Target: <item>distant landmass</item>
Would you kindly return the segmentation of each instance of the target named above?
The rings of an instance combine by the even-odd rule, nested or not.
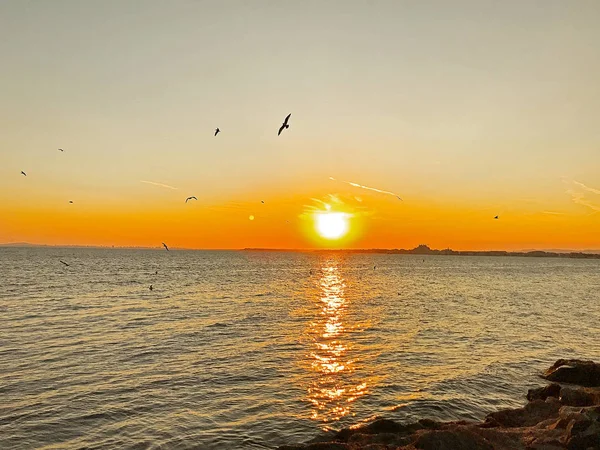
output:
[[[411,249],[354,249],[332,250],[308,250],[315,252],[327,252],[336,251],[348,253],[398,254],[421,255],[441,255],[464,256],[502,256],[525,257],[540,257],[563,258],[594,259],[600,259],[600,251],[593,253],[586,251],[572,252],[566,251],[562,252],[554,251],[545,251],[537,250],[513,252],[505,251],[456,251],[448,248],[442,250],[432,249],[428,246],[423,244],[415,248]],[[243,251],[276,251],[270,249],[252,248],[247,248]]]
[[[541,250],[505,251],[460,251],[449,249],[431,249],[428,245],[422,244],[412,249],[300,249],[245,248],[240,251],[250,252],[338,252],[364,254],[398,254],[421,255],[440,255],[463,256],[498,256],[531,257],[570,258],[587,259],[600,259],[600,250],[584,250],[580,251],[564,250]],[[91,249],[95,248],[102,249],[135,249],[162,250],[162,247],[106,246],[62,245],[31,244],[31,243],[20,242],[18,243],[10,243],[0,244],[0,248],[4,247],[31,248],[72,248]],[[188,250],[202,250],[204,249],[171,248],[173,250],[185,251]]]

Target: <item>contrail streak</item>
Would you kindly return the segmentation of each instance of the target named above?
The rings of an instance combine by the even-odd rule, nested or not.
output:
[[[175,190],[176,190],[179,188],[168,185],[151,181],[140,180],[140,182],[156,186],[170,189]]]
[[[362,185],[357,183],[351,182],[350,181],[338,180],[332,177],[328,178],[333,181],[337,181],[351,185],[351,186],[376,192],[388,195],[391,195],[401,200],[403,199],[397,194],[392,192],[379,189]]]
[[[595,194],[600,194],[600,190],[589,187],[582,183],[575,180],[573,180],[573,183],[579,186],[585,190],[586,190]]]

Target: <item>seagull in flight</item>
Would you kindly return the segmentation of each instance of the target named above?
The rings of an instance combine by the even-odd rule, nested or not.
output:
[[[70,266],[69,264],[61,260],[59,260],[59,262],[68,267]]]
[[[261,203],[264,204],[265,203],[264,200],[261,200]]]
[[[499,216],[497,215],[493,218],[495,219],[499,219]]]
[[[61,148],[58,148],[58,151],[63,152],[65,151]]]
[[[396,199],[397,197],[400,201],[404,201],[403,200],[400,196],[396,196]]]
[[[291,113],[287,115],[283,123],[279,129],[278,133],[278,137],[280,135],[283,130],[289,128],[289,126],[288,122],[291,115]]]
[[[167,251],[169,251],[169,249],[167,245],[163,242],[162,244]]]
[[[153,286],[151,285],[150,284],[149,290],[152,291],[153,290]]]
[[[185,203],[189,202],[187,201],[194,199],[192,200],[196,200],[198,199],[194,196],[191,196],[187,198],[186,199]]]
[[[221,130],[217,127],[215,131],[214,136],[218,136],[217,135],[220,131]]]
[[[25,176],[27,176],[27,174],[23,171],[21,171],[21,174]]]
[[[71,204],[75,203],[71,200],[68,202]]]

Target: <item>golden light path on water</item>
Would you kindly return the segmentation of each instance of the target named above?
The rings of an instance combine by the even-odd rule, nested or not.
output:
[[[315,306],[321,309],[318,320],[312,323],[310,330],[313,341],[310,357],[312,362],[311,369],[316,376],[307,389],[308,400],[313,406],[311,418],[324,423],[334,422],[351,413],[353,402],[367,393],[367,382],[358,382],[352,376],[355,371],[355,362],[349,355],[349,343],[344,339],[352,327],[344,322],[349,305],[344,295],[345,283],[340,273],[337,260],[330,260],[321,268],[322,274],[320,280],[320,298]]]

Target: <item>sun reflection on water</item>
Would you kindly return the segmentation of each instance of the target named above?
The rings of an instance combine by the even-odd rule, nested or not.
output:
[[[352,414],[352,404],[359,398],[367,393],[367,383],[356,379],[356,362],[351,355],[352,346],[348,335],[352,330],[352,325],[348,323],[348,309],[349,305],[344,294],[345,287],[345,281],[341,275],[336,260],[330,260],[322,267],[316,306],[320,309],[318,317],[311,325],[311,351],[310,355],[312,373],[314,377],[308,388],[307,399],[312,405],[311,418],[325,424],[339,420],[343,417]]]

